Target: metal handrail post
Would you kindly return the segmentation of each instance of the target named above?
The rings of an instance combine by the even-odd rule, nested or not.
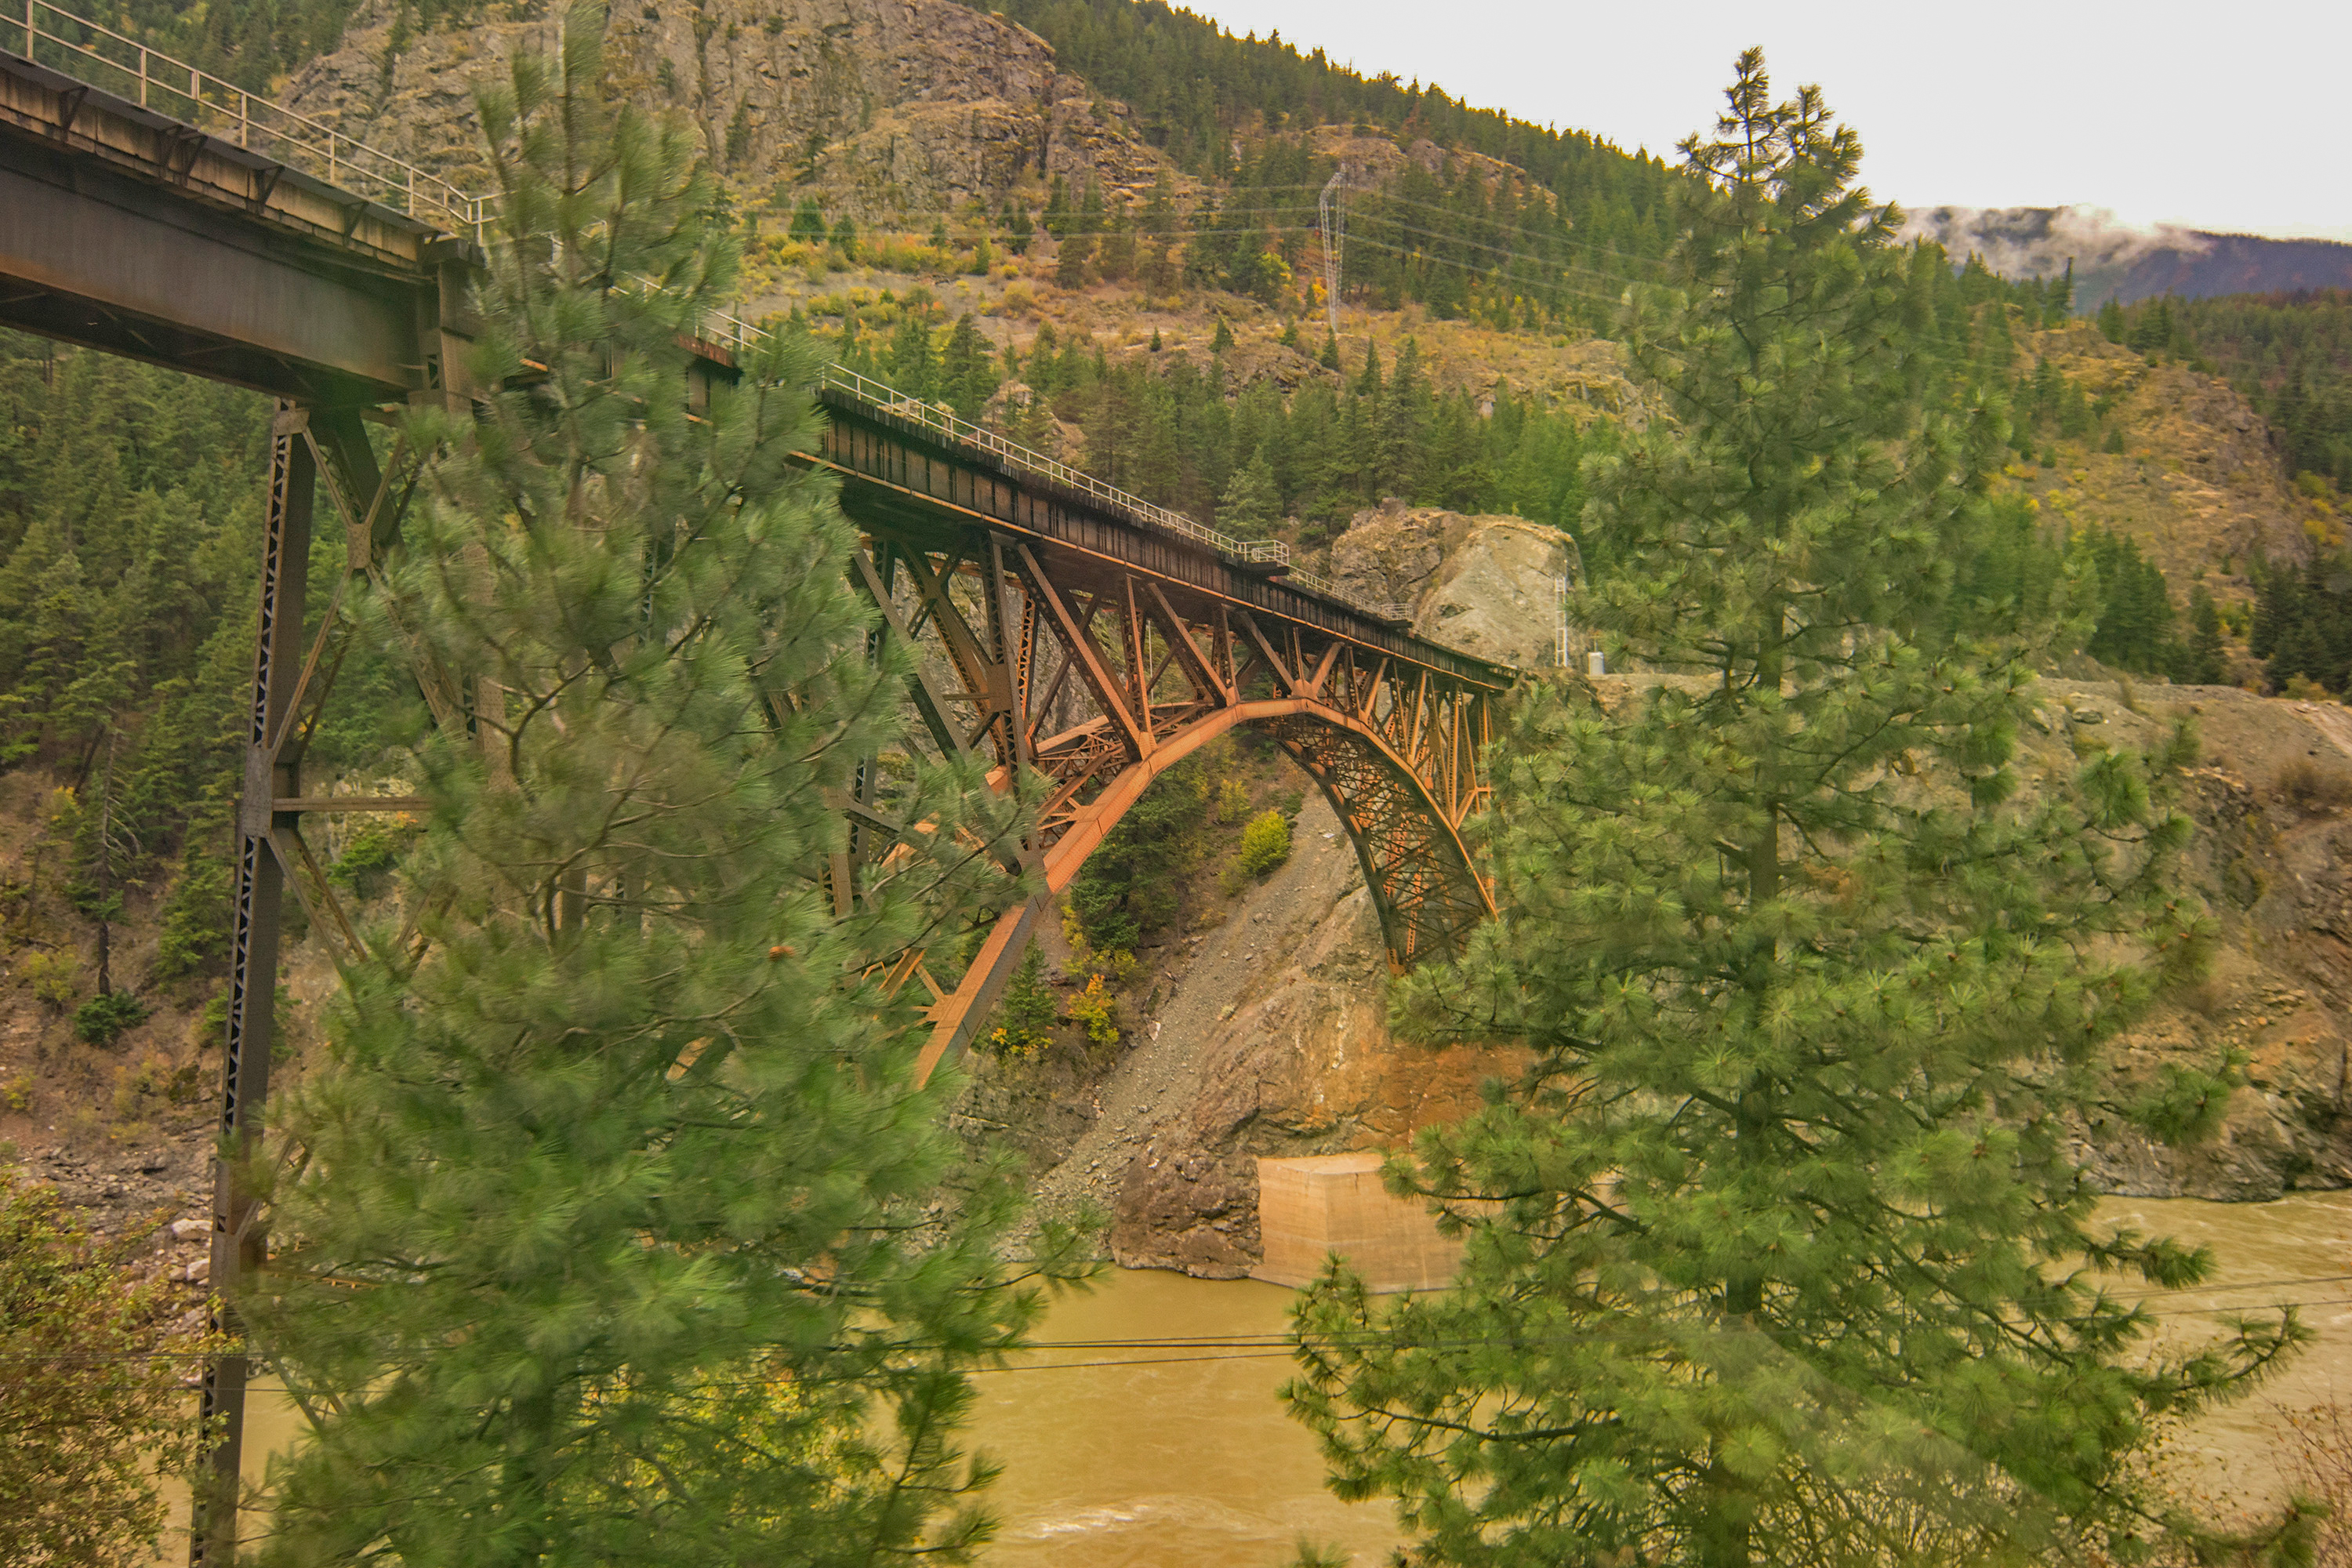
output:
[[[154,89],[163,87],[156,69],[163,63],[186,73],[191,121],[201,123],[210,93],[217,100],[221,114],[237,114],[240,146],[253,146],[254,111],[252,93],[187,62],[152,49],[142,42],[44,0],[24,0],[22,26],[26,59],[37,58],[38,43],[46,39],[110,71],[137,79],[140,107],[154,109]],[[433,203],[463,226],[480,209],[474,199],[432,172],[344,136],[331,128],[264,98],[262,106],[274,112],[283,128],[273,133],[278,155],[292,163],[291,152],[324,159],[330,183],[339,182],[346,173],[381,191],[407,190],[411,215],[416,211],[415,194],[421,174],[425,188],[441,193]],[[37,7],[45,8],[102,43],[136,52],[128,65],[89,44],[39,31]],[[470,220],[478,244],[482,237],[482,223],[478,215]],[[397,174],[372,172],[371,162],[383,165]],[[347,155],[338,143],[350,141],[352,152]],[[167,90],[177,96],[184,90],[176,86]]]

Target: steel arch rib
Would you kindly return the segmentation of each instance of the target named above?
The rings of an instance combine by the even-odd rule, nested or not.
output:
[[[1205,743],[1244,724],[1302,720],[1347,734],[1378,758],[1392,781],[1403,784],[1447,863],[1448,879],[1475,890],[1482,916],[1494,913],[1491,891],[1476,871],[1456,826],[1441,807],[1429,784],[1377,731],[1354,716],[1310,697],[1245,700],[1216,710],[1165,738],[1146,755],[1127,764],[1040,858],[1046,893],[1003,913],[957,987],[930,1009],[934,1031],[918,1058],[914,1077],[919,1089],[977,1025],[1020,952],[1015,937],[1025,933],[1049,898],[1066,890],[1087,858],[1157,778]],[[1381,865],[1331,781],[1308,769],[1333,804],[1357,853],[1369,888],[1381,909],[1384,936],[1392,933],[1397,912],[1387,908]]]
[[[1154,780],[1193,750],[1243,724],[1303,717],[1352,735],[1373,750],[1399,779],[1404,781],[1430,823],[1441,831],[1441,843],[1481,895],[1488,914],[1494,912],[1490,895],[1473,869],[1467,848],[1424,780],[1374,729],[1349,715],[1309,697],[1249,700],[1219,710],[1166,738],[1150,755],[1116,773],[1081,818],[1049,848],[1042,859],[1049,891],[1064,892],[1086,858]],[[1334,801],[1347,824],[1344,803]]]

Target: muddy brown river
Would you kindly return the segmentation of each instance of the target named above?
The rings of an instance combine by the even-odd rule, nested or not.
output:
[[[1345,1505],[1328,1493],[1310,1436],[1286,1416],[1274,1394],[1291,1368],[1286,1356],[1252,1351],[1108,1348],[1037,1351],[1014,1368],[982,1375],[974,1442],[1005,1465],[992,1500],[1003,1527],[982,1562],[1007,1568],[1279,1568],[1298,1539],[1343,1549],[1359,1568],[1377,1568],[1399,1538],[1386,1503]],[[2105,1216],[2215,1247],[2221,1269],[2213,1285],[2154,1300],[2166,1340],[2179,1345],[2211,1330],[2214,1310],[2300,1301],[2319,1337],[2293,1368],[2242,1404],[2205,1417],[2172,1437],[2168,1463],[2179,1486],[2229,1508],[2256,1507],[2281,1495],[2288,1483],[2294,1442],[2284,1416],[2337,1398],[2352,1403],[2352,1193],[2299,1194],[2260,1205],[2115,1198],[2102,1207]],[[1240,1338],[1280,1333],[1291,1292],[1255,1281],[1205,1282],[1167,1273],[1118,1271],[1092,1293],[1057,1302],[1038,1336],[1047,1342]],[[256,1436],[274,1444],[295,1439],[289,1411],[256,1411]]]

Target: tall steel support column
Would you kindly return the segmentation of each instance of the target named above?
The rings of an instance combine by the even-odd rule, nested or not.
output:
[[[240,1331],[232,1295],[266,1256],[266,1242],[240,1161],[259,1147],[268,1088],[277,982],[280,902],[287,871],[272,842],[277,801],[299,795],[296,760],[280,763],[282,739],[299,680],[316,468],[304,408],[281,400],[276,416],[247,763],[237,823],[238,872],[219,1131],[224,1149],[215,1164],[210,1284],[216,1301],[214,1330],[230,1336]],[[232,1353],[212,1361],[203,1379],[203,1413],[212,1441],[208,1467],[192,1489],[191,1564],[227,1564],[234,1561],[247,1373],[247,1357]]]

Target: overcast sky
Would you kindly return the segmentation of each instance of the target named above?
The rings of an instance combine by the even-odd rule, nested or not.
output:
[[[1874,194],[1913,205],[2096,205],[2136,224],[2174,222],[2213,230],[2352,239],[2352,151],[2346,140],[2346,109],[2352,104],[2352,2],[2252,0],[2217,5],[1988,0],[1948,5],[1816,0],[1776,7],[1708,0],[1191,0],[1235,33],[1271,32],[1368,73],[1434,81],[1454,97],[1667,155],[1684,134],[1711,123],[1738,49],[1762,44],[1778,89],[1814,81],[1865,142],[1864,177]]]

